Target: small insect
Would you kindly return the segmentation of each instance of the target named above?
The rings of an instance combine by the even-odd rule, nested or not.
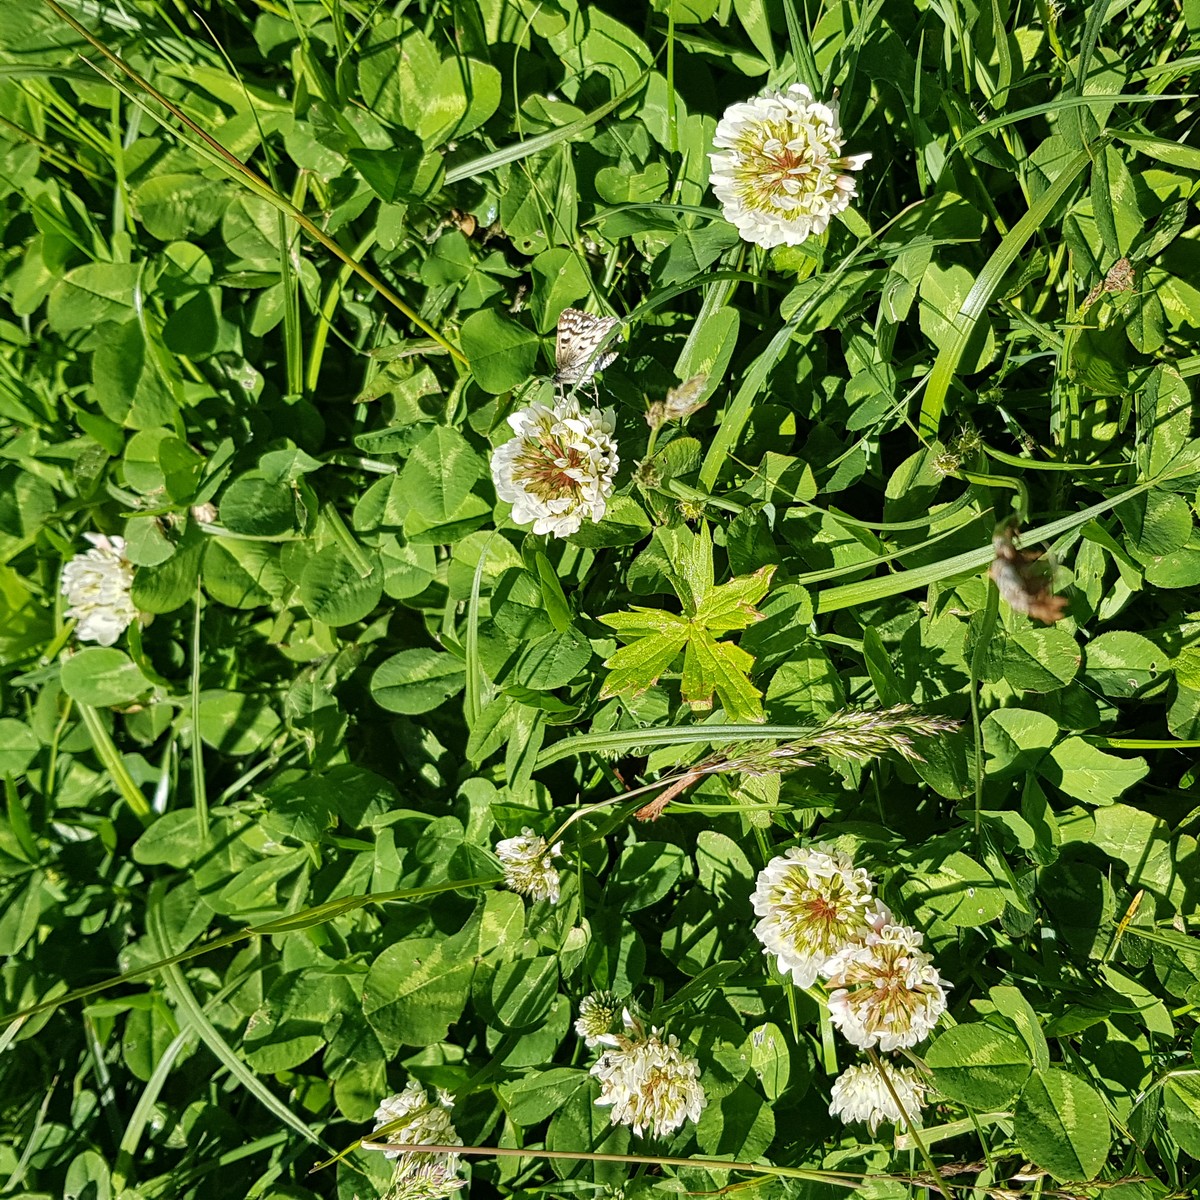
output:
[[[560,315],[557,326],[555,383],[561,386],[571,386],[591,381],[596,372],[602,370],[614,361],[618,353],[615,349],[596,354],[600,345],[620,323],[619,318],[594,315],[575,308],[565,308]]]
[[[1067,606],[1067,598],[1052,593],[1052,565],[1039,551],[1017,549],[1014,543],[1018,528],[1015,522],[1010,522],[998,529],[993,539],[995,557],[988,572],[1003,599],[1015,610],[1050,625],[1061,618]]]

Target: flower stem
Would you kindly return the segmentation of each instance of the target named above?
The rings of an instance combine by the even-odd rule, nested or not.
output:
[[[941,1175],[915,1125],[900,1100],[888,1072],[884,1067],[875,1049],[867,1048],[866,1053],[883,1080],[887,1089],[903,1118],[907,1133],[914,1143],[930,1174],[942,1196],[949,1198],[950,1194]]]

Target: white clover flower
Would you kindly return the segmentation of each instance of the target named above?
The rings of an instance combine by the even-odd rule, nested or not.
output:
[[[403,1092],[390,1096],[381,1102],[375,1113],[375,1131],[395,1121],[404,1121],[403,1125],[385,1134],[386,1142],[400,1149],[384,1151],[386,1157],[394,1158],[401,1154],[403,1146],[425,1144],[448,1145],[463,1145],[462,1141],[454,1127],[449,1115],[454,1103],[453,1096],[442,1090],[438,1090],[436,1102],[430,1099],[424,1087],[414,1080],[410,1080]],[[452,1171],[456,1169],[459,1161],[458,1155],[445,1156]]]
[[[553,859],[561,855],[562,842],[549,846],[544,838],[534,834],[532,829],[525,827],[520,836],[504,839],[497,843],[495,852],[504,870],[506,887],[533,900],[549,900],[552,905],[558,902],[560,891],[560,879],[558,871],[553,865]]]
[[[790,972],[797,987],[810,988],[834,956],[848,946],[863,944],[873,928],[891,920],[889,911],[872,893],[874,884],[865,870],[854,867],[850,856],[829,846],[794,848],[771,860],[759,874],[751,899],[755,914],[762,918],[754,929],[767,954],[776,956],[780,972]]]
[[[375,1114],[375,1131],[400,1120],[404,1124],[384,1134],[386,1144],[397,1148],[383,1150],[386,1157],[399,1159],[387,1196],[389,1200],[443,1200],[465,1185],[466,1180],[458,1176],[459,1156],[452,1153],[405,1151],[402,1147],[425,1144],[462,1146],[462,1142],[449,1116],[454,1100],[448,1092],[438,1090],[436,1102],[430,1100],[425,1088],[415,1081],[410,1081],[402,1092],[382,1100]]]
[[[135,570],[125,556],[125,540],[121,537],[84,533],[93,548],[72,558],[64,567],[61,580],[61,589],[69,604],[65,616],[78,620],[75,635],[80,641],[91,641],[103,646],[112,646],[138,614],[130,595]]]
[[[869,935],[865,945],[845,949],[825,968],[832,990],[828,1002],[831,1020],[849,1041],[863,1049],[876,1046],[884,1052],[913,1046],[928,1035],[947,1006],[946,989],[930,955],[920,949],[924,936],[909,926],[886,925]]]
[[[699,1077],[699,1062],[681,1051],[676,1037],[671,1035],[664,1041],[659,1030],[653,1028],[648,1036],[639,1022],[626,1009],[623,1016],[628,1036],[611,1035],[603,1040],[615,1047],[602,1054],[589,1072],[601,1082],[601,1094],[595,1105],[611,1107],[610,1119],[614,1124],[630,1126],[638,1136],[648,1129],[657,1137],[664,1137],[678,1129],[687,1119],[697,1122],[707,1102]]]
[[[590,1048],[600,1044],[608,1038],[615,1017],[619,1009],[619,1001],[610,991],[600,991],[586,996],[580,1003],[578,1017],[574,1024],[575,1031],[585,1041],[585,1045]]]
[[[799,244],[813,234],[823,233],[833,216],[847,208],[857,189],[852,172],[861,169],[871,154],[842,156],[843,139],[836,98],[827,104],[816,101],[807,86],[795,83],[783,93],[771,93],[729,106],[718,125],[714,141],[717,150],[710,154],[712,174],[709,180],[728,220],[735,225],[743,238],[767,248]]]
[[[848,1067],[833,1083],[829,1113],[847,1123],[860,1120],[866,1122],[873,1136],[882,1121],[898,1124],[902,1121],[919,1127],[922,1123],[921,1111],[928,1087],[919,1071],[910,1067],[894,1067],[888,1064],[883,1067],[904,1112],[897,1108],[896,1101],[875,1065],[869,1063]]]
[[[533,522],[533,533],[566,537],[580,529],[585,517],[595,523],[603,519],[620,459],[612,434],[616,426],[612,410],[582,410],[575,398],[561,398],[551,409],[537,402],[508,417],[516,436],[494,450],[490,464],[497,495],[513,505],[512,518],[518,525]]]

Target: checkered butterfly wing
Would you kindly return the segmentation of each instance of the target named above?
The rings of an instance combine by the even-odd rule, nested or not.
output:
[[[610,365],[618,355],[614,348],[597,355],[597,349],[604,340],[620,323],[618,318],[594,315],[574,308],[566,308],[560,315],[557,326],[555,383],[573,385],[590,380],[596,372]]]

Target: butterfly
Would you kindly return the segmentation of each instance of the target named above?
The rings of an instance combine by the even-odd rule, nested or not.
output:
[[[556,335],[556,369],[554,380],[556,384],[574,386],[591,380],[597,371],[604,369],[614,361],[618,353],[615,349],[596,354],[600,345],[620,323],[619,318],[594,315],[575,308],[565,308],[559,316]]]
[[[993,539],[995,557],[989,569],[989,575],[995,583],[1000,594],[1011,608],[1049,625],[1061,618],[1067,605],[1067,598],[1052,594],[1052,566],[1038,551],[1018,549],[1013,542],[1018,529],[1014,521],[998,529]]]

